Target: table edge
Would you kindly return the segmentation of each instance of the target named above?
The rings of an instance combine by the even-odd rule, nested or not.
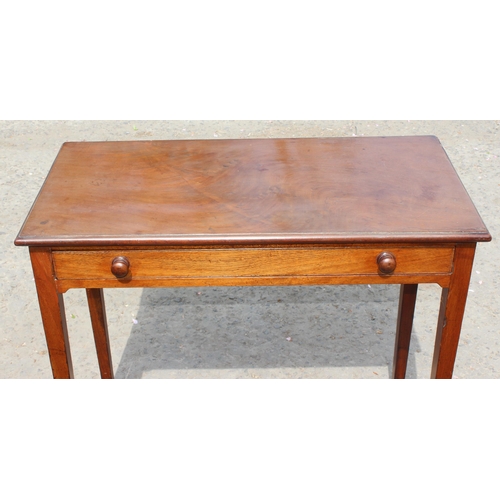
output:
[[[18,236],[14,242],[15,246],[63,247],[78,246],[82,247],[105,246],[132,246],[139,245],[143,246],[166,245],[172,246],[181,245],[234,245],[257,244],[267,245],[282,244],[346,244],[351,243],[360,244],[383,243],[396,244],[400,243],[423,244],[488,242],[492,240],[491,234],[487,231],[479,231],[463,233],[452,232],[448,233],[441,232],[437,234],[425,233],[408,233],[404,234],[378,233],[349,233],[332,235],[322,234],[290,234],[286,235],[272,234],[263,235],[249,234],[186,235],[164,235],[122,236],[118,237],[112,236],[42,238],[31,236]]]

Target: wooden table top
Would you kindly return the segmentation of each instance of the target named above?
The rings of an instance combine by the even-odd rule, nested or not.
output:
[[[377,137],[153,141],[93,142],[70,142],[64,143],[16,240],[17,245],[46,246],[221,244],[356,243],[384,242],[425,243],[490,241],[491,237],[437,138],[433,136],[410,136],[406,137]]]

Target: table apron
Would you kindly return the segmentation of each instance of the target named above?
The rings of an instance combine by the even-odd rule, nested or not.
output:
[[[71,288],[101,288],[187,286],[238,286],[293,285],[437,283],[445,287],[449,282],[453,264],[454,246],[387,246],[288,248],[217,248],[136,250],[132,249],[92,250],[56,250],[52,252],[54,275],[59,292],[63,292]],[[396,268],[392,274],[383,274],[378,270],[377,257],[383,252],[391,252],[396,260]],[[129,274],[123,278],[116,278],[111,271],[111,264],[116,257],[126,257],[130,263]]]

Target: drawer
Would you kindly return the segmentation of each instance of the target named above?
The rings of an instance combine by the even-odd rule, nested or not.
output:
[[[155,278],[263,277],[364,275],[391,276],[421,274],[433,274],[450,273],[452,268],[453,247],[325,247],[303,248],[220,248],[129,250],[53,251],[54,270],[57,279],[92,279],[127,280]],[[118,277],[112,273],[112,264]],[[391,271],[393,263],[396,268]]]

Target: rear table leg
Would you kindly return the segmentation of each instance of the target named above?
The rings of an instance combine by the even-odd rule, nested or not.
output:
[[[393,378],[405,378],[413,321],[416,300],[418,288],[418,284],[405,284],[401,286],[397,326],[395,346],[393,366]]]
[[[106,316],[103,289],[86,289],[87,297],[97,354],[101,377],[107,379],[114,378],[113,371],[109,339]]]

